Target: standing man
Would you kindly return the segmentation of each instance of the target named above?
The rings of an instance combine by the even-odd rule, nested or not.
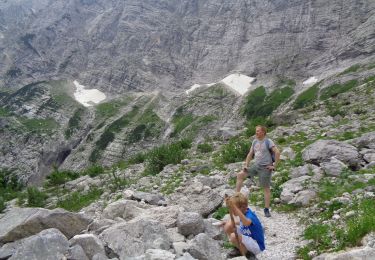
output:
[[[256,137],[253,142],[250,150],[247,156],[245,161],[243,170],[237,174],[236,191],[238,192],[241,190],[243,183],[246,177],[251,177],[258,176],[259,182],[260,187],[264,188],[264,200],[265,204],[264,213],[266,217],[271,217],[269,209],[270,205],[271,193],[270,188],[272,171],[275,171],[278,163],[280,159],[280,153],[272,140],[266,137],[266,127],[259,125],[256,128]],[[250,162],[254,157],[254,161],[249,169],[248,167]],[[273,162],[272,153],[274,153],[275,158],[275,162]]]

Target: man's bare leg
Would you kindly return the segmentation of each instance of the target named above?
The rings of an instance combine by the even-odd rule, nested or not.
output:
[[[246,172],[242,170],[242,171],[237,174],[236,187],[236,192],[240,192],[241,188],[242,188],[243,184],[244,181],[247,176],[247,173]]]

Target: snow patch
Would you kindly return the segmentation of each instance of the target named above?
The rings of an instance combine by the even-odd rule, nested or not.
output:
[[[303,82],[303,85],[307,85],[314,84],[318,82],[318,79],[317,78],[313,76],[313,77],[308,78],[308,79]]]
[[[249,77],[245,75],[238,73],[234,74],[232,74],[226,77],[223,80],[219,81],[225,84],[232,89],[237,92],[241,95],[243,95],[248,91],[251,86],[251,83],[254,82],[255,78]],[[203,86],[207,86],[208,87],[213,85],[217,83],[210,83],[208,84],[195,84],[191,86],[189,90],[186,91],[186,95],[198,88]]]
[[[87,107],[92,106],[94,105],[92,103],[97,104],[106,99],[106,95],[102,92],[96,89],[85,89],[85,86],[79,84],[79,82],[75,80],[73,83],[74,83],[76,87],[76,91],[74,92],[74,96],[77,101]]]
[[[256,79],[245,75],[238,73],[235,74],[232,74],[228,76],[221,81],[222,82],[229,86],[231,88],[236,91],[241,95],[243,95],[248,91],[251,86],[251,83]]]

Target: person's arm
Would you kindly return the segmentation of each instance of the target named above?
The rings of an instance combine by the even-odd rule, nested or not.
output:
[[[254,156],[254,153],[253,148],[251,148],[245,160],[244,166],[244,170],[247,170],[248,167],[250,162]]]
[[[274,169],[272,170],[276,170],[278,164],[280,160],[280,152],[276,146],[274,146],[273,145],[272,150],[275,154],[275,161],[273,165]]]
[[[244,226],[250,226],[252,222],[250,219],[246,218],[246,217],[240,209],[233,203],[232,206],[232,210],[233,210],[235,215],[239,216],[239,217],[241,221]]]

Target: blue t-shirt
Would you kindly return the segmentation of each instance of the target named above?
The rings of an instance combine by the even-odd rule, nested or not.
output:
[[[252,223],[248,226],[244,226],[240,220],[240,231],[242,235],[249,236],[255,240],[258,244],[261,251],[265,250],[265,242],[263,228],[261,223],[254,212],[253,212],[248,208],[245,214],[245,217],[250,220],[251,220]]]

